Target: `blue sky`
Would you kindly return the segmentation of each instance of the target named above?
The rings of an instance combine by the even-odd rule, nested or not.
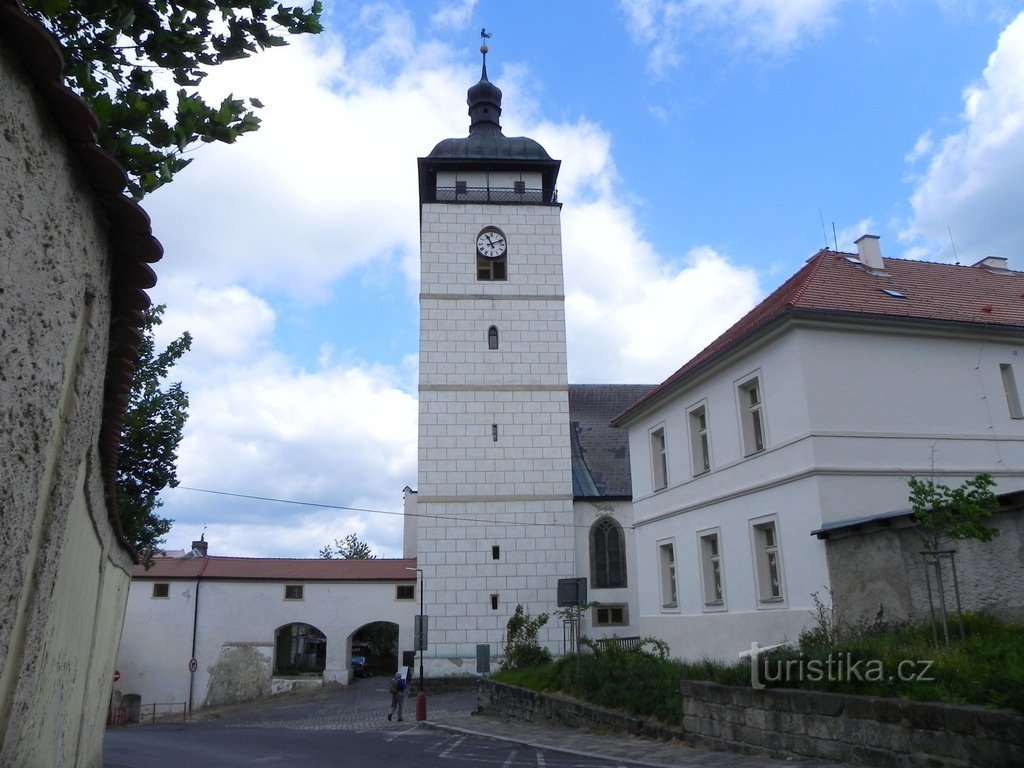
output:
[[[418,228],[416,161],[443,138],[467,135],[466,89],[480,77],[479,28],[491,31],[488,74],[504,93],[502,123],[506,135],[531,135],[563,163],[560,176],[570,376],[572,383],[658,383],[826,245],[850,251],[859,234],[878,234],[886,257],[972,262],[989,255],[1007,256],[1013,269],[1024,265],[1024,5],[994,1],[682,0],[438,2],[328,3],[325,34],[224,66],[207,78],[209,93],[258,97],[265,105],[261,130],[231,146],[202,146],[175,182],[143,201],[166,252],[152,298],[168,305],[162,337],[189,329],[195,346],[175,371],[192,398],[178,465],[182,486],[372,510],[390,514],[322,509],[177,489],[164,492],[164,514],[176,520],[166,546],[181,549],[205,530],[214,555],[310,557],[331,540],[355,532],[381,556],[400,556],[402,488],[415,485]]]

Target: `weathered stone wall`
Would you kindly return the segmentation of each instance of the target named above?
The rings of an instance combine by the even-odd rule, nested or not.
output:
[[[252,643],[225,643],[216,662],[211,668],[207,692],[202,706],[206,707],[252,700],[269,695],[272,691],[271,682],[273,645]],[[318,677],[317,683],[322,684]]]
[[[915,528],[898,526],[860,530],[828,538],[827,545],[829,575],[837,612],[850,623],[874,622],[876,617],[885,622],[929,620],[929,605],[920,534]],[[1015,509],[996,513],[989,523],[1001,532],[990,542],[962,541],[952,543],[963,611],[984,611],[1006,621],[1024,621],[1024,510]],[[955,604],[951,570],[947,560],[942,570],[950,612]],[[932,589],[937,588],[933,570]]]
[[[102,425],[111,310],[111,260],[105,219],[66,139],[50,118],[20,61],[0,36],[0,246],[0,553],[0,761],[2,766],[100,766],[103,730],[132,559],[109,524],[98,444]]]
[[[683,681],[681,685],[683,712],[682,724],[688,740],[697,746],[753,752],[781,757],[800,756],[888,768],[999,768],[1024,764],[1024,714],[982,708],[794,690],[769,689],[765,690]]]
[[[681,739],[695,746],[783,758],[806,757],[887,768],[1001,768],[1024,764],[1024,714],[972,707],[780,689],[758,690],[699,682],[681,681],[680,723],[668,724],[647,720],[619,711],[593,706],[567,697],[527,690],[483,679],[478,686],[478,710],[483,714],[498,715],[526,721],[619,732],[662,739]]]

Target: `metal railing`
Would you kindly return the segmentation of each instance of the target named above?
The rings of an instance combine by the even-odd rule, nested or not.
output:
[[[433,202],[476,202],[506,204],[557,204],[557,192],[553,191],[545,198],[544,190],[533,188],[490,187],[466,187],[461,186],[437,187]]]
[[[134,708],[127,705],[108,708],[107,727],[125,726],[129,723],[147,724],[155,724],[157,720],[178,719],[179,713],[182,721],[187,721],[189,716],[187,702],[171,702],[167,703],[153,703],[141,705],[137,712],[132,712]]]

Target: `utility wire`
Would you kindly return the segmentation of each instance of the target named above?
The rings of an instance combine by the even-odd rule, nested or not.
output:
[[[341,505],[285,499],[191,487],[177,484],[176,489],[223,496],[318,508],[398,516],[405,516],[405,511],[401,512],[363,508]],[[530,523],[519,523],[512,521],[502,521],[494,519],[483,519],[461,516],[428,514],[417,512],[410,515],[419,518],[477,523],[491,525],[526,525],[563,528],[567,527],[588,529],[592,526],[586,524]]]

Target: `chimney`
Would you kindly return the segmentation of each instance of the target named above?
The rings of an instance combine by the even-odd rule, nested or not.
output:
[[[202,534],[200,540],[194,541],[192,543],[192,549],[191,554],[195,557],[207,557],[208,548],[208,544],[205,540],[205,534]]]
[[[870,268],[879,270],[884,269],[884,262],[879,243],[879,236],[865,234],[855,241],[858,251],[858,257],[862,264]]]
[[[975,267],[999,270],[1008,270],[1008,259],[1005,257],[985,257],[971,266]]]

